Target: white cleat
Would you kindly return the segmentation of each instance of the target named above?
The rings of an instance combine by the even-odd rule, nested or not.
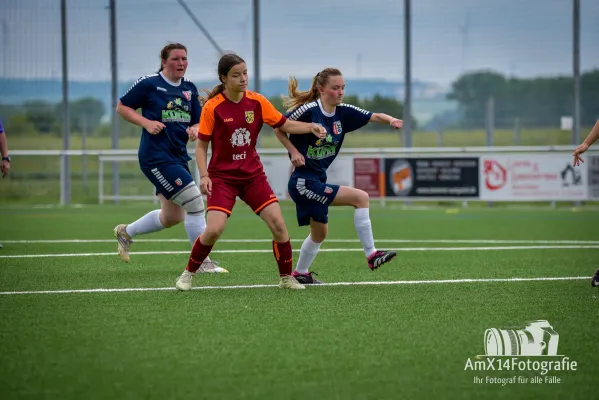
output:
[[[195,273],[190,272],[186,270],[184,270],[184,271],[181,275],[177,280],[175,285],[177,289],[183,291],[187,291],[191,290],[192,286],[192,280]]]
[[[123,224],[119,224],[114,229],[114,235],[117,240],[118,244],[118,253],[122,261],[126,262],[130,262],[130,254],[129,256],[130,247],[133,242],[132,238],[127,234],[126,229],[127,225]]]
[[[197,272],[202,273],[229,273],[229,271],[219,266],[219,262],[206,258],[202,263],[198,269]]]
[[[291,289],[298,290],[305,289],[305,286],[298,282],[295,277],[288,275],[290,276],[283,276],[280,278],[279,287],[285,289]]]

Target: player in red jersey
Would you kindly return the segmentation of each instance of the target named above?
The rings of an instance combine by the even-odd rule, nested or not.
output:
[[[264,123],[292,134],[307,134],[312,133],[321,138],[326,137],[326,130],[318,124],[287,120],[263,95],[247,90],[248,80],[247,68],[244,59],[234,54],[225,54],[218,62],[218,75],[220,82],[208,95],[201,114],[196,151],[196,159],[200,174],[200,189],[207,197],[207,228],[194,243],[186,269],[176,281],[176,288],[183,291],[191,290],[193,276],[224,231],[227,219],[231,215],[237,196],[266,222],[273,235],[273,253],[277,262],[281,279],[279,287],[291,289],[305,289],[292,275],[292,251],[289,237],[276,196],[269,184],[255,146],[258,135]],[[212,152],[210,162],[207,168],[207,151],[210,141]]]

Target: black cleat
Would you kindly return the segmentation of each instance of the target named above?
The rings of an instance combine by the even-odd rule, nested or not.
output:
[[[594,275],[592,279],[591,283],[593,287],[599,287],[599,270],[598,268]]]
[[[311,271],[305,275],[297,273],[294,271],[292,275],[298,282],[304,285],[321,284],[324,282],[314,278],[313,275],[319,275],[316,273]]]
[[[368,264],[369,268],[373,271],[378,268],[384,264],[389,262],[393,260],[398,254],[394,251],[378,250],[368,258]]]

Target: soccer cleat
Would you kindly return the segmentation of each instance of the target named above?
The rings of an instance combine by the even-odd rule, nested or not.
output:
[[[381,266],[386,263],[390,262],[396,257],[397,253],[393,251],[378,250],[369,257],[368,258],[368,264],[369,268],[373,271]]]
[[[298,282],[295,277],[288,275],[280,277],[279,288],[290,289],[305,289],[305,286]]]
[[[132,238],[127,234],[126,229],[127,225],[123,224],[119,224],[114,229],[114,234],[117,240],[118,244],[118,253],[122,261],[126,262],[130,262],[130,254],[129,256],[130,247],[133,242]]]
[[[203,273],[226,273],[230,272],[228,270],[221,267],[220,267],[218,262],[207,258],[202,263],[196,272]]]
[[[592,279],[591,283],[593,287],[599,287],[599,270],[598,268],[594,275]]]
[[[191,290],[192,286],[192,280],[195,273],[190,272],[186,270],[184,270],[184,271],[181,275],[177,280],[175,285],[178,290],[183,291],[187,291]]]
[[[292,275],[299,283],[304,285],[317,284],[322,284],[323,282],[319,280],[314,278],[313,275],[319,275],[316,273],[311,271],[306,274],[301,274],[294,271]]]

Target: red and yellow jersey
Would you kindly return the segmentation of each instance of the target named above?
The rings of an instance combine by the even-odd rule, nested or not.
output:
[[[258,135],[264,123],[274,128],[279,127],[285,123],[286,118],[261,94],[246,90],[240,102],[236,103],[229,99],[222,93],[207,101],[202,110],[199,129],[199,139],[205,141],[212,141],[211,149],[212,153],[208,168],[209,175],[220,177],[227,180],[242,181],[263,173],[263,167],[255,147]]]

